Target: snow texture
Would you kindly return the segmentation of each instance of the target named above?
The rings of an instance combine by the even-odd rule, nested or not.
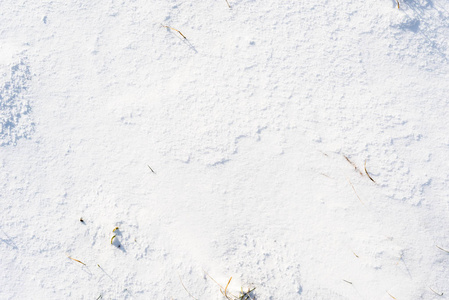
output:
[[[1,76],[0,81],[0,147],[9,144],[15,144],[18,139],[28,137],[33,131],[34,125],[29,114],[31,110],[26,94],[31,76],[29,68],[23,60],[16,63],[11,63],[7,65],[0,65]],[[11,64],[13,65],[8,69]]]
[[[253,299],[321,299],[449,299],[449,178],[449,2],[445,0],[400,0],[398,9],[396,0],[371,1],[280,1],[228,0],[199,1],[119,1],[3,0],[0,14],[0,169],[0,299],[109,299],[191,299],[224,299],[219,286],[225,287],[232,275],[227,291],[237,295],[242,288],[255,287]]]

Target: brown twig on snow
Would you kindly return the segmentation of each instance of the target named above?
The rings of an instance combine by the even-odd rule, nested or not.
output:
[[[363,174],[355,164],[355,163],[352,162],[347,156],[343,155],[345,159],[349,162],[360,175],[363,176]]]
[[[182,32],[178,30],[169,26],[161,24],[163,27],[176,31],[185,39],[187,40],[186,36],[185,36],[181,33]]]
[[[67,257],[72,260],[84,265],[85,266],[87,265],[79,260],[73,258],[66,254]]]
[[[369,179],[375,183],[376,183],[374,179],[371,177],[366,168],[366,159],[365,161],[364,168],[365,172]]]
[[[229,4],[228,0],[226,0],[226,2],[229,8],[231,8],[230,4]]]
[[[228,294],[227,289],[230,282],[232,278],[232,276],[229,280],[228,283],[225,288],[221,285],[211,276],[203,269],[204,273],[217,284],[220,288],[220,292],[229,300],[239,300],[239,297],[237,297],[234,295],[230,293]],[[231,295],[234,298],[230,298]],[[223,291],[224,290],[224,293]]]
[[[154,170],[148,165],[148,167],[152,172],[152,173],[156,174]]]
[[[398,9],[400,9],[400,7],[399,0],[396,0]]]
[[[344,279],[343,280],[343,281],[348,283],[352,285],[353,283]]]

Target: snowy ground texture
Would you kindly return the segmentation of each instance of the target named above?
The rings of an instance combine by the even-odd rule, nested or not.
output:
[[[395,0],[359,1],[316,1],[230,0],[231,10],[224,0],[115,1],[1,0],[0,17],[0,299],[192,299],[225,299],[218,289],[232,279],[227,290],[237,296],[241,288],[254,287],[253,299],[355,299],[382,300],[449,299],[449,252],[449,211],[449,0],[400,0],[400,10]],[[187,39],[163,25],[178,29]]]

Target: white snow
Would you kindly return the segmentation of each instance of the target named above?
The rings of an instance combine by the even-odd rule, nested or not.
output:
[[[449,2],[445,0],[403,0],[398,10],[396,1],[278,1],[230,0],[231,10],[224,0],[202,1],[120,1],[2,0],[0,15],[0,276],[0,299],[192,299],[224,299],[219,284],[232,294],[254,287],[252,299],[398,299],[449,299],[449,221],[449,57]]]

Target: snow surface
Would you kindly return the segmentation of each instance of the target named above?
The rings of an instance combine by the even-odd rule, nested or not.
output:
[[[395,0],[371,1],[230,1],[231,10],[224,0],[196,1],[122,1],[2,0],[0,14],[0,145],[0,299],[118,299],[192,299],[225,299],[211,277],[224,287],[232,279],[227,290],[237,295],[241,288],[255,287],[255,299],[449,299],[449,254],[442,249],[449,250],[449,58],[449,0],[401,0],[399,10]]]

